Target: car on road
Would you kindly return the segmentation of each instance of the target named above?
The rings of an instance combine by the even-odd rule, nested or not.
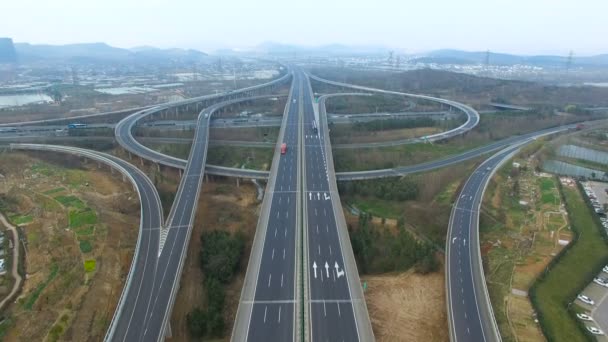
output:
[[[577,313],[576,316],[580,319],[586,321],[591,321],[593,320],[592,317],[586,314],[582,313]]]
[[[602,335],[604,334],[603,331],[595,327],[589,326],[588,325],[587,329],[589,332],[595,335]]]
[[[576,297],[580,300],[585,303],[590,305],[594,305],[595,304],[593,300],[587,296],[585,295],[580,294]]]
[[[607,265],[603,267],[603,272],[608,273],[608,265]]]

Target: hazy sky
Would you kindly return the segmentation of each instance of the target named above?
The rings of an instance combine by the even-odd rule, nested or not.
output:
[[[533,54],[552,53],[566,55],[572,49],[576,56],[608,52],[608,0],[349,0],[316,0],[300,1],[278,0],[89,0],[2,0],[0,22],[0,36],[12,37],[16,42],[62,44],[80,42],[105,42],[118,47],[147,46],[197,48],[207,51],[225,47],[249,47],[265,41],[310,45],[337,43],[357,45],[381,45],[409,52],[417,52],[443,48]]]

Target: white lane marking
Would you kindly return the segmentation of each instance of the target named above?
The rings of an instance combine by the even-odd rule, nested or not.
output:
[[[326,304],[324,300],[323,302],[324,310],[324,315],[327,316],[326,308]]]
[[[281,278],[281,287],[283,287],[283,280],[284,278],[282,273]]]
[[[286,211],[286,218],[288,218],[288,215],[289,211]]]
[[[340,318],[341,316],[340,305],[341,304],[337,303],[338,311]]]
[[[283,250],[283,261],[285,258],[285,247]]]
[[[265,306],[264,319],[264,324],[266,322],[267,310],[267,306]]]
[[[321,248],[319,244],[318,246],[318,252],[320,256],[321,254]]]
[[[269,274],[268,287],[270,287],[271,281],[271,275],[273,274]]]
[[[274,258],[275,250],[273,247],[272,251],[272,255],[271,260],[275,259]]]
[[[277,233],[277,228],[275,228],[275,234],[274,235],[276,239]]]
[[[281,320],[281,308],[283,307],[279,306],[278,321],[279,324]]]
[[[319,228],[317,224],[316,227],[316,233],[319,234]]]
[[[332,252],[331,245],[329,245],[329,252],[331,256],[332,254]]]
[[[288,236],[287,235],[287,228],[285,228],[284,233],[284,237]]]

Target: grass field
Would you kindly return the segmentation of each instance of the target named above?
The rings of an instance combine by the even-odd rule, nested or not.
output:
[[[69,216],[69,224],[70,228],[77,228],[86,225],[91,225],[97,223],[97,214],[90,208],[85,208],[81,210],[74,210],[70,211]]]
[[[81,240],[79,243],[79,247],[82,253],[89,253],[91,252],[93,248],[90,241],[88,240]]]
[[[85,208],[85,204],[77,197],[72,195],[59,195],[61,196],[56,196],[55,199],[56,200],[63,205],[67,207],[77,208],[79,209],[83,209]]]
[[[18,214],[14,215],[10,215],[9,218],[15,225],[19,225],[29,223],[33,221],[33,217],[30,215],[21,215]]]
[[[96,260],[94,259],[89,259],[84,261],[84,266],[85,272],[91,272],[95,271],[96,267]]]
[[[64,187],[59,187],[57,188],[52,189],[42,192],[46,195],[50,195],[55,194],[66,190],[65,189]]]
[[[58,273],[59,268],[57,264],[51,264],[51,271],[49,275],[45,281],[38,285],[38,286],[25,300],[23,305],[26,310],[31,310],[36,301],[39,297],[42,292],[56,277]]]
[[[572,227],[579,235],[579,239],[542,279],[537,282],[535,291],[536,297],[534,301],[537,310],[542,317],[543,330],[549,340],[574,342],[575,341],[588,341],[568,312],[566,306],[575,299],[578,292],[587,285],[590,273],[602,267],[608,256],[608,249],[598,226],[594,223],[592,214],[578,190],[564,187],[563,192]]]

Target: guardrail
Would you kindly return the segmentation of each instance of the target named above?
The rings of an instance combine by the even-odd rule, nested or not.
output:
[[[140,200],[140,212],[143,217],[144,207],[139,183],[137,183],[130,172],[112,159],[117,158],[104,153],[92,151],[80,148],[53,145],[33,144],[10,144],[10,150],[24,150],[47,151],[65,153],[89,158],[103,163],[117,170],[124,176],[129,179],[137,192]],[[120,319],[120,314],[123,310],[124,300],[127,293],[127,289],[131,286],[132,279],[137,267],[137,261],[139,254],[144,221],[140,217],[140,226],[134,254],[127,278],[120,297],[106,336],[103,340],[108,340],[109,337],[113,335],[117,320]],[[131,167],[131,171],[139,174],[148,184],[154,191],[155,199],[158,205],[158,208],[162,208],[160,198],[153,184],[147,176],[141,170],[125,161],[119,161]],[[163,213],[161,209],[159,213],[162,222]]]

